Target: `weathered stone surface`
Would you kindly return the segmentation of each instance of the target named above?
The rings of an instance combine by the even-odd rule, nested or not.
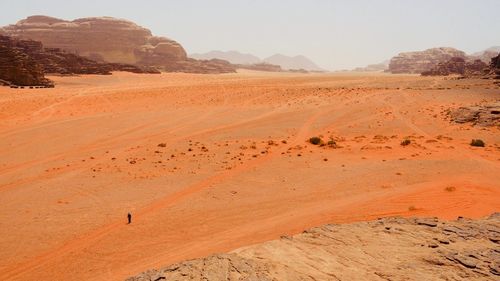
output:
[[[199,61],[192,59],[188,59],[184,48],[176,41],[163,37],[153,36],[150,30],[139,26],[130,21],[108,17],[101,17],[85,18],[68,21],[45,16],[32,16],[13,24],[0,29],[0,33],[21,39],[29,39],[42,42],[45,47],[63,50],[68,53],[86,57],[95,61],[122,64],[161,68],[166,71],[204,73],[218,73],[235,72],[235,68],[231,64],[211,61]]]
[[[497,280],[499,275],[500,253],[498,245],[488,238],[500,232],[500,216],[493,215],[481,220],[460,219],[456,221],[440,221],[435,218],[422,219],[410,218],[386,218],[375,221],[340,225],[327,225],[310,229],[291,237],[285,236],[280,239],[236,250],[228,254],[221,254],[179,263],[159,270],[151,270],[130,278],[126,281],[174,280]]]
[[[7,86],[35,86],[52,87],[53,83],[44,77],[43,67],[35,61],[36,60],[26,53],[26,49],[38,49],[42,45],[35,42],[30,42],[30,44],[25,44],[12,40],[8,37],[4,36],[0,36],[0,84]]]
[[[484,76],[489,72],[489,68],[487,64],[480,60],[467,61],[463,58],[459,57],[454,57],[449,60],[445,62],[441,62],[437,65],[428,71],[421,72],[423,76],[445,76],[453,74],[461,75],[467,77],[480,76]]]
[[[388,72],[395,73],[420,73],[431,70],[432,68],[436,66],[440,63],[445,62],[449,60],[454,57],[462,58],[466,58],[466,54],[462,51],[452,48],[446,47],[441,48],[435,48],[429,49],[422,51],[401,53],[391,59],[389,65]]]
[[[472,123],[472,125],[485,126],[500,126],[500,103],[493,103],[495,104],[490,104],[478,106],[460,107],[459,108],[450,110],[448,114],[451,120],[456,123]]]
[[[32,86],[39,86],[52,87],[54,84],[44,77],[45,74],[73,75],[76,74],[90,74],[109,75],[113,71],[124,71],[138,73],[160,73],[156,69],[125,64],[113,63],[100,63],[77,55],[72,53],[68,53],[56,48],[44,48],[41,42],[30,40],[23,40],[0,35],[0,79],[5,82],[0,83],[5,85]]]

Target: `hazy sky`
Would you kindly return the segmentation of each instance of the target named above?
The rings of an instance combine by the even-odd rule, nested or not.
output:
[[[41,14],[71,20],[76,18],[94,16],[110,16],[128,19],[152,30],[153,34],[169,37],[181,43],[189,53],[206,52],[212,50],[236,50],[264,57],[277,53],[288,55],[304,54],[321,66],[332,70],[360,66],[383,61],[402,51],[420,50],[432,47],[451,46],[470,53],[500,44],[500,20],[498,16],[500,9],[500,0],[406,0],[337,1],[331,0],[197,0],[93,0],[79,1],[57,0],[0,0],[0,26],[11,24],[30,15]]]

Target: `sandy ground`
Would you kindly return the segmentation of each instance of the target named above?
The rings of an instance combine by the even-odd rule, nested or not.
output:
[[[454,80],[419,76],[334,74],[299,75],[243,72],[238,74],[217,75],[164,74],[160,75],[140,75],[117,73],[111,76],[51,77],[58,84],[55,89],[0,89],[0,280],[121,280],[144,270],[289,235],[317,225],[365,220],[386,216],[436,216],[449,220],[457,216],[480,217],[500,210],[500,129],[451,124],[446,118],[445,110],[463,105],[482,104],[500,100],[500,89],[490,80]],[[308,138],[318,135],[336,140],[339,148],[319,147],[307,143]],[[482,138],[488,146],[479,149],[468,145],[472,138]],[[126,212],[133,212],[133,224],[126,225]],[[407,146],[399,145],[405,137],[413,142]]]

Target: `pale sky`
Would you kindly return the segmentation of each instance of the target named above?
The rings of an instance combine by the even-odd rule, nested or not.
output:
[[[383,61],[402,51],[422,50],[427,48],[445,46],[455,47],[469,53],[500,45],[500,0],[364,0],[339,1],[329,0],[189,0],[93,0],[79,1],[57,0],[0,0],[0,26],[14,23],[30,15],[41,14],[71,20],[76,18],[96,16],[110,16],[128,19],[151,30],[154,35],[169,37],[181,43],[188,53],[201,53],[213,50],[235,50],[256,55],[262,58],[277,53],[288,55],[305,55],[322,67],[332,70],[356,67]]]

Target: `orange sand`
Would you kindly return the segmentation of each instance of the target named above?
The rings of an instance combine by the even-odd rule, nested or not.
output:
[[[384,216],[436,216],[447,219],[459,216],[480,217],[500,209],[500,136],[498,128],[483,128],[452,124],[445,118],[445,110],[454,107],[499,100],[499,88],[488,80],[446,80],[442,78],[388,75],[318,75],[244,73],[224,75],[198,75],[180,74],[140,75],[116,73],[112,76],[52,77],[58,83],[55,89],[18,90],[0,87],[0,280],[121,280],[147,269],[276,238],[281,235],[297,233],[306,228],[326,223],[366,220]],[[336,149],[309,145],[306,139],[321,134],[326,141],[331,135],[341,147]],[[486,148],[469,147],[471,138],[482,138],[487,144]],[[413,143],[403,148],[399,143],[408,136]],[[133,213],[133,225],[126,225],[126,213]]]

